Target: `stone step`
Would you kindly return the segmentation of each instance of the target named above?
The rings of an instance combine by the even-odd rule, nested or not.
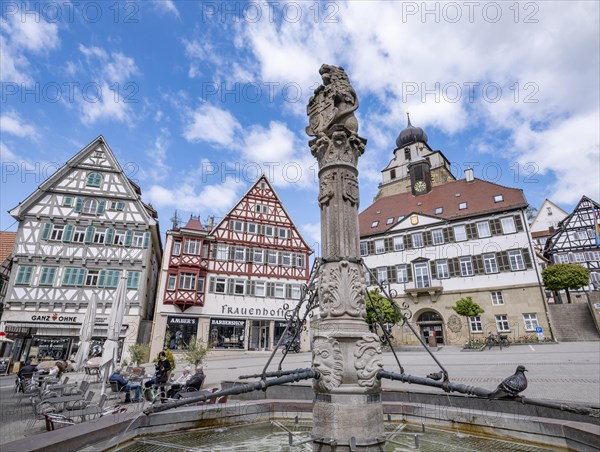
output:
[[[568,342],[585,341],[600,341],[600,337],[587,304],[583,303],[576,303],[572,304],[553,304],[549,305],[549,315],[555,337],[558,341]]]

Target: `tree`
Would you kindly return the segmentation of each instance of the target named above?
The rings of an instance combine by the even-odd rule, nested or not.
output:
[[[376,289],[372,289],[369,293],[366,302],[366,310],[367,314],[365,320],[368,323],[371,330],[376,330],[378,319],[376,312],[377,311],[383,324],[397,324],[402,318],[399,312],[395,309],[387,298]]]
[[[567,295],[568,303],[571,303],[570,293],[569,290],[576,290],[589,283],[589,270],[581,265],[577,264],[554,264],[543,269],[542,273],[543,283],[548,290],[556,291],[565,290]]]
[[[459,315],[467,318],[467,326],[470,317],[475,317],[486,311],[471,299],[473,298],[469,296],[457,300],[456,305],[451,308]],[[471,344],[471,329],[469,325],[468,329],[469,335],[469,347]]]
[[[205,357],[208,352],[208,346],[203,340],[195,338],[191,338],[187,346],[183,352],[183,357],[191,364],[196,367],[203,362]]]
[[[150,345],[136,343],[129,346],[128,350],[131,358],[131,363],[138,366],[142,363],[148,362],[150,351]]]
[[[528,206],[526,209],[526,213],[529,224],[530,223],[533,221],[537,213],[538,209],[532,206]]]

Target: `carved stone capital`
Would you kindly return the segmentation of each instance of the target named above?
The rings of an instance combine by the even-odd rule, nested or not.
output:
[[[322,318],[333,317],[339,317],[345,315],[353,317],[366,317],[365,298],[365,285],[364,276],[358,265],[344,260],[337,263],[328,263],[323,266],[321,272],[318,289],[319,293],[320,313]]]

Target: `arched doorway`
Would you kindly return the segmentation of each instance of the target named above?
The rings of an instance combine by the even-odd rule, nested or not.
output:
[[[420,314],[416,322],[420,329],[421,336],[426,344],[429,344],[429,337],[431,336],[435,337],[435,341],[437,345],[444,345],[444,340],[443,319],[440,314],[433,310],[429,310]]]

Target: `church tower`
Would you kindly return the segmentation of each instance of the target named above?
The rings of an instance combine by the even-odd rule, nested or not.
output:
[[[407,112],[407,126],[400,133],[396,141],[396,148],[393,152],[394,157],[382,172],[382,179],[375,200],[400,193],[411,192],[416,196],[428,193],[433,186],[456,180],[450,169],[450,163],[441,151],[435,151],[429,148],[427,135],[422,128],[413,126]]]

